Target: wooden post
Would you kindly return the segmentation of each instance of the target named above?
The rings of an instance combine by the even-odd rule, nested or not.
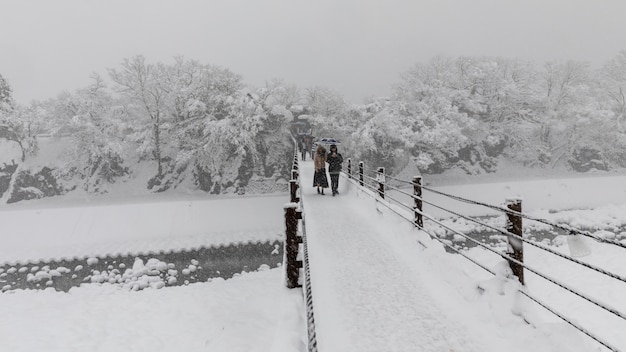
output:
[[[421,229],[423,228],[422,205],[423,204],[422,199],[422,176],[413,176],[414,196],[414,222],[417,227]]]
[[[302,261],[298,261],[297,257],[299,249],[299,244],[302,243],[302,238],[297,235],[298,220],[302,218],[302,212],[296,210],[298,204],[294,203],[289,203],[285,205],[285,225],[286,229],[285,250],[284,249],[286,263],[285,267],[286,273],[286,286],[289,288],[294,288],[302,286],[298,284],[299,276],[299,271],[302,266]]]
[[[507,217],[506,228],[509,233],[508,239],[507,254],[519,262],[523,263],[523,242],[521,239],[523,235],[522,232],[522,217],[519,215],[507,213]],[[522,285],[525,285],[524,276],[524,268],[522,265],[509,261],[509,265],[514,274]],[[513,211],[521,213],[522,209],[522,200],[518,198],[512,198],[505,201],[507,208]]]
[[[378,189],[378,193],[380,197],[384,199],[385,197],[385,189],[384,185],[385,181],[385,168],[383,167],[379,167],[377,171],[377,179],[379,187]]]
[[[351,162],[351,158],[348,158],[347,161],[347,170],[348,178],[351,179],[352,179],[352,171]]]
[[[293,203],[299,203],[300,199],[300,198],[296,196],[297,194],[297,190],[299,187],[298,182],[296,179],[292,179],[291,181],[290,179],[290,201]]]
[[[290,201],[294,203],[298,203],[301,199],[295,195],[297,195],[297,190],[299,187],[298,181],[299,173],[297,169],[292,169],[292,178],[290,181],[290,193],[291,197]]]
[[[362,161],[360,161],[358,165],[359,165],[359,182],[360,186],[364,186],[364,180],[363,176],[364,168],[364,162]]]

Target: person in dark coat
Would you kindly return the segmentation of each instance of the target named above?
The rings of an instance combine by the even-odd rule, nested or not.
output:
[[[311,136],[306,135],[308,136],[304,136],[303,141],[302,148],[302,161],[306,160],[306,156],[310,154],[312,159],[313,158],[313,154],[311,153],[312,145],[312,140]]]
[[[306,137],[303,137],[301,142],[300,144],[301,154],[301,158],[304,162],[306,160],[306,156],[308,153],[306,139]]]
[[[315,151],[313,149],[313,144],[314,146],[313,140],[314,142],[315,138],[314,136],[310,136],[310,144],[309,148],[311,159],[313,159]]]
[[[327,159],[326,150],[322,145],[317,147],[314,158],[314,164],[315,170],[313,184],[314,187],[317,187],[317,193],[323,195],[324,195],[324,188],[328,188],[328,182],[326,174],[326,157]]]
[[[331,180],[331,184],[332,194],[334,197],[338,193],[338,189],[339,177],[342,167],[341,165],[343,161],[342,154],[338,153],[337,146],[333,143],[330,147],[330,151],[327,157],[327,162],[329,165],[329,172]]]

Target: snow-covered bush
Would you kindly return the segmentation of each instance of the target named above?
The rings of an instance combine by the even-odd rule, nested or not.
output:
[[[44,166],[42,169],[34,173],[28,170],[19,171],[15,177],[15,178],[10,197],[7,201],[7,203],[13,203],[25,200],[61,195],[68,191],[57,180],[54,170]]]

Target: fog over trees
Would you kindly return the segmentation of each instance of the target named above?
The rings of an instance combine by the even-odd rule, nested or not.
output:
[[[42,168],[28,170],[29,161],[41,154],[42,138],[66,142],[48,167],[57,180],[65,182],[67,190],[77,186],[88,192],[106,192],[106,185],[137,177],[141,168],[150,170],[144,186],[154,192],[186,186],[212,193],[244,193],[252,180],[264,179],[273,182],[288,178],[292,148],[289,126],[295,119],[307,117],[315,137],[335,137],[342,141],[342,154],[375,166],[385,166],[392,175],[414,164],[424,174],[437,174],[456,167],[469,174],[495,172],[503,159],[534,168],[566,168],[578,172],[626,167],[626,138],[624,127],[626,112],[626,51],[622,51],[598,70],[583,61],[549,62],[542,65],[502,57],[434,57],[430,61],[416,64],[400,74],[392,94],[387,97],[373,97],[361,104],[350,104],[339,94],[325,87],[302,87],[277,79],[270,80],[262,87],[247,87],[241,76],[225,68],[176,56],[171,63],[152,63],[142,56],[123,59],[117,67],[108,69],[108,77],[93,75],[91,84],[74,92],[64,92],[53,98],[24,105],[14,103],[10,83],[0,76],[0,140],[15,144],[20,152],[17,160],[4,160],[3,177],[13,179],[24,173],[36,174]],[[16,165],[23,165],[22,170],[10,170]],[[11,182],[5,181],[4,194]]]

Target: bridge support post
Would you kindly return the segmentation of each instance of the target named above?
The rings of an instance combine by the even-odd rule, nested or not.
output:
[[[379,167],[377,171],[377,176],[376,178],[378,182],[378,192],[379,196],[383,199],[385,198],[385,185],[384,187],[385,181],[385,168],[383,167]]]
[[[292,167],[292,170],[291,179],[297,180],[299,176],[299,172],[296,165],[295,164],[293,169]]]
[[[347,161],[347,170],[348,178],[351,179],[352,179],[352,171],[351,158],[348,158]]]
[[[523,235],[522,230],[522,216],[515,214],[507,213],[507,217],[506,228],[509,233],[508,239],[507,254],[514,259],[522,263],[524,262],[523,253],[523,242],[521,239]],[[509,260],[509,265],[514,274],[522,285],[525,285],[524,274],[524,267],[520,264]],[[518,198],[506,199],[505,203],[508,209],[516,212],[521,213],[522,209],[522,200]]]
[[[300,269],[302,266],[302,261],[297,260],[299,250],[299,246],[302,241],[302,237],[298,235],[297,231],[298,227],[298,220],[302,219],[302,212],[297,210],[297,203],[291,203],[285,204],[285,225],[286,229],[285,248],[284,252],[285,257],[284,264],[286,272],[286,287],[291,288],[302,287],[299,283]]]
[[[421,229],[423,228],[422,205],[422,176],[414,176],[412,181],[414,189],[414,222],[415,226]]]
[[[301,198],[297,197],[297,189],[299,188],[298,181],[297,179],[293,179],[291,180],[290,181],[290,201],[293,203],[297,203],[301,200],[299,199]]]
[[[363,178],[364,170],[364,162],[362,161],[360,161],[358,165],[359,167],[359,184],[360,186],[364,186],[364,176]]]

